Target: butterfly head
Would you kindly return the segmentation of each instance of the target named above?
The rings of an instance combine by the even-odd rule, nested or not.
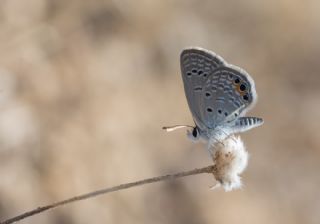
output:
[[[202,130],[200,127],[196,126],[191,129],[193,130],[188,130],[187,133],[188,138],[194,142],[199,142],[197,141],[201,140],[205,142],[207,142],[209,139],[208,131],[206,130]]]
[[[200,141],[199,140],[201,136],[200,135],[199,129],[196,125],[192,130],[188,130],[187,133],[188,138],[194,142]]]

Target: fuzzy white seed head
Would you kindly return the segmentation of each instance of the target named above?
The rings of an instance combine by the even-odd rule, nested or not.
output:
[[[216,179],[219,183],[212,188],[215,188],[221,185],[225,191],[230,191],[241,187],[241,179],[239,175],[243,172],[247,165],[248,161],[248,154],[242,141],[240,137],[230,136],[221,143],[219,144],[215,144],[211,154],[214,164],[215,168],[213,173]]]

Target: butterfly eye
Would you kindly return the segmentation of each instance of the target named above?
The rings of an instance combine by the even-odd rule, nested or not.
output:
[[[221,108],[220,110],[219,108],[218,113],[221,114],[222,112]]]
[[[240,79],[238,78],[237,77],[234,81],[234,83],[238,84],[239,82],[240,84]]]
[[[207,77],[207,73],[204,73],[203,76],[206,77]]]
[[[187,72],[187,76],[191,77],[190,76],[193,74],[191,72]]]
[[[209,112],[212,112],[212,109],[211,108],[207,108],[208,113]]]
[[[228,114],[226,111],[224,114],[227,118]]]
[[[198,70],[194,69],[193,68],[192,73],[197,73],[197,71]]]
[[[211,95],[211,93],[210,92],[207,92],[206,91],[205,96],[209,98]]]
[[[204,72],[200,70],[199,70],[198,73],[198,75],[200,75]]]
[[[195,127],[192,132],[193,137],[196,138],[198,134],[197,129]]]
[[[250,100],[249,99],[248,95],[246,93],[244,96],[243,94],[243,99],[246,101]]]

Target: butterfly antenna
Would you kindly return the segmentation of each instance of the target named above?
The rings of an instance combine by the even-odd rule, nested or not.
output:
[[[162,127],[162,129],[168,132],[174,131],[178,129],[185,128],[194,128],[193,126],[187,125],[174,125],[176,126],[172,126]]]

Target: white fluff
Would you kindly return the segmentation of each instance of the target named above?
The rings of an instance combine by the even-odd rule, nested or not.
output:
[[[230,191],[234,189],[240,188],[242,185],[240,175],[244,170],[247,166],[248,162],[248,154],[242,141],[240,137],[230,136],[221,143],[217,143],[213,146],[213,150],[210,152],[214,163],[215,168],[213,172],[215,178],[219,183],[211,188],[213,189],[222,185],[225,191]]]

